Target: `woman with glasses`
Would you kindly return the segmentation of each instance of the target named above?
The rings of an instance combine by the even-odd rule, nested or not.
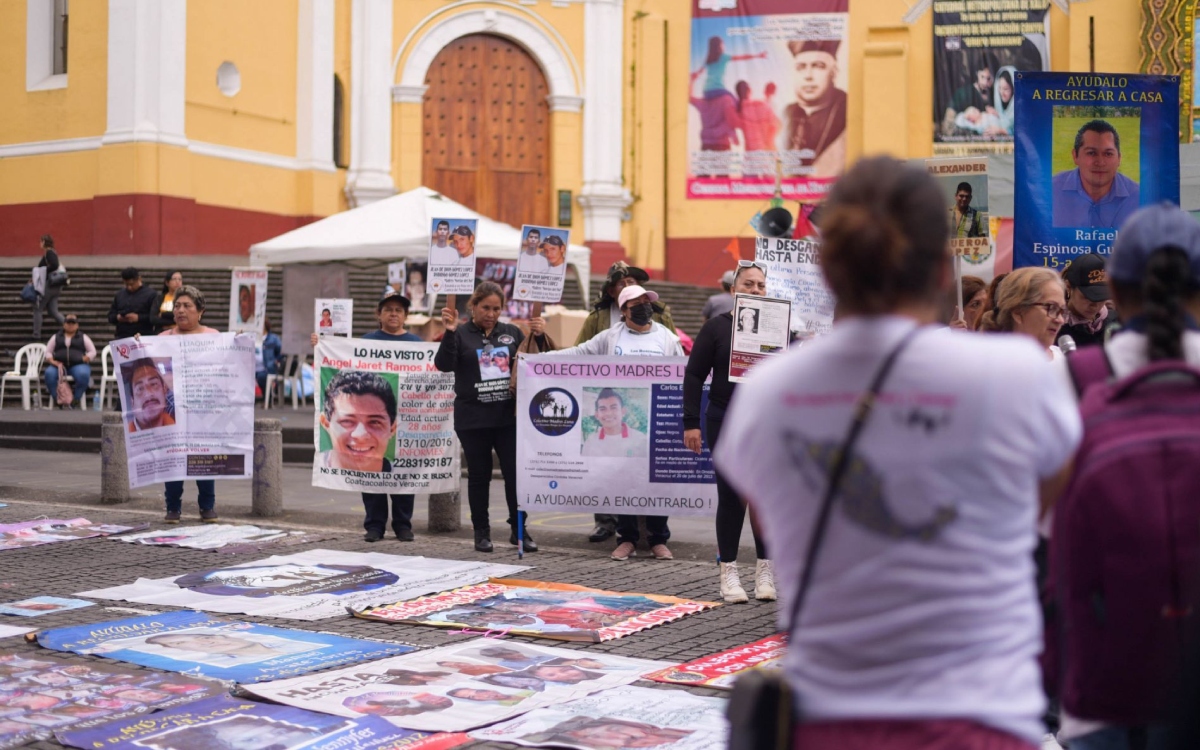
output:
[[[729,378],[733,318],[731,310],[708,319],[697,335],[689,359],[684,378],[684,445],[699,455],[702,451],[704,434],[701,430],[703,384],[712,375],[707,408],[704,415],[709,451],[715,451],[730,401],[737,387]],[[741,583],[737,566],[738,550],[747,508],[722,473],[717,471],[718,506],[716,516],[716,531],[720,577],[720,593],[725,602],[744,603],[749,599]],[[757,561],[755,572],[755,598],[764,602],[776,599],[773,570],[753,515],[751,521]],[[733,276],[732,294],[766,295],[766,264],[741,260]]]
[[[54,398],[61,378],[69,374],[74,380],[73,390],[74,402],[80,410],[85,408],[84,397],[91,378],[91,363],[97,355],[97,351],[90,337],[80,332],[77,315],[69,314],[65,317],[62,329],[47,342],[44,377],[52,399]]]
[[[996,289],[991,310],[985,312],[980,320],[979,330],[990,332],[1008,332],[1022,334],[1034,338],[1047,351],[1047,358],[1053,361],[1062,359],[1063,353],[1054,343],[1059,330],[1067,318],[1065,287],[1060,276],[1050,269],[1030,267],[1017,270],[1008,275]]]

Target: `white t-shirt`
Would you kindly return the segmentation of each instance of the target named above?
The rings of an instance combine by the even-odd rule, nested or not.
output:
[[[1145,333],[1125,330],[1114,334],[1105,346],[1105,350],[1114,374],[1118,379],[1126,377],[1148,363],[1148,342]],[[1200,332],[1188,330],[1184,333],[1183,349],[1186,362],[1193,366],[1200,366]]]
[[[644,333],[634,331],[627,326],[622,325],[613,347],[612,354],[624,356],[675,356],[680,354],[678,338],[670,330],[656,323],[650,330]]]
[[[436,245],[432,245],[430,249],[429,265],[457,265],[471,263],[474,261],[473,256],[462,257],[451,243],[442,249]]]
[[[864,718],[965,718],[999,728],[1036,744],[1041,739],[1044,702],[1037,656],[1041,649],[1041,615],[1035,592],[1033,559],[1039,481],[1061,470],[1080,440],[1081,424],[1068,381],[1059,368],[1047,367],[1046,350],[1025,336],[944,336],[929,330],[918,332],[895,365],[861,435],[831,516],[799,627],[793,632],[784,667],[808,717],[817,720]],[[728,410],[715,462],[733,486],[754,504],[781,582],[780,618],[786,620],[824,488],[827,465],[844,440],[854,407],[886,355],[914,324],[902,317],[839,321],[831,333],[754,369]]]
[[[522,251],[518,257],[518,269],[524,272],[537,273],[546,272],[549,266],[547,259],[539,253],[530,253],[526,251]]]

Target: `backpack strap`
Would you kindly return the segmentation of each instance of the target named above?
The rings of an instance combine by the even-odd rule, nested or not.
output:
[[[1083,394],[1089,386],[1108,381],[1114,374],[1111,363],[1102,345],[1084,347],[1067,356],[1068,369],[1075,387],[1077,396],[1081,398]]]

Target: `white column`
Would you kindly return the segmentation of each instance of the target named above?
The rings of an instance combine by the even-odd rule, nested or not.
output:
[[[186,146],[185,128],[186,0],[109,0],[107,95],[107,128],[102,143],[146,141]]]
[[[351,143],[350,166],[347,176],[346,194],[352,207],[363,205],[394,195],[395,188],[391,173],[391,69],[393,12],[391,0],[353,0],[351,34]]]
[[[579,201],[583,208],[585,241],[620,242],[622,215],[633,200],[622,184],[623,105],[622,73],[623,69],[623,0],[588,0],[585,6],[585,27],[588,31],[585,42],[584,71],[586,102],[583,107],[583,184]]]
[[[334,0],[299,0],[297,76],[297,158],[302,168],[331,172],[335,171],[332,155],[333,132],[334,44]]]

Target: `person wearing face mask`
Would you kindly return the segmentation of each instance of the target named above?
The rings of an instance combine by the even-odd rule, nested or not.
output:
[[[704,382],[712,375],[707,410],[704,414],[710,451],[715,450],[727,410],[738,384],[729,381],[729,370],[733,325],[732,309],[707,320],[696,337],[684,376],[683,440],[686,447],[697,454],[702,452],[701,408]],[[741,584],[737,566],[738,549],[746,513],[746,506],[722,474],[717,472],[718,501],[716,523],[721,596],[727,603],[746,603],[749,597]],[[733,294],[766,296],[766,264],[739,260],[737,271],[729,273]],[[776,600],[773,569],[753,515],[751,521],[757,561],[755,573],[755,598],[764,601]]]
[[[622,322],[573,347],[546,353],[558,356],[569,355],[666,356],[685,356],[678,336],[661,324],[653,320],[654,312],[653,304],[658,298],[657,294],[636,284],[621,288],[616,303],[622,315]],[[638,515],[617,515],[618,546],[611,555],[615,560],[626,560],[634,554],[639,537]],[[651,551],[656,559],[674,559],[666,544],[670,536],[666,516],[645,516]]]
[[[1104,343],[1108,330],[1120,325],[1116,315],[1106,304],[1111,298],[1105,267],[1105,258],[1095,253],[1087,253],[1074,259],[1062,274],[1062,278],[1066,285],[1066,321],[1056,336],[1069,335],[1078,346]]]

